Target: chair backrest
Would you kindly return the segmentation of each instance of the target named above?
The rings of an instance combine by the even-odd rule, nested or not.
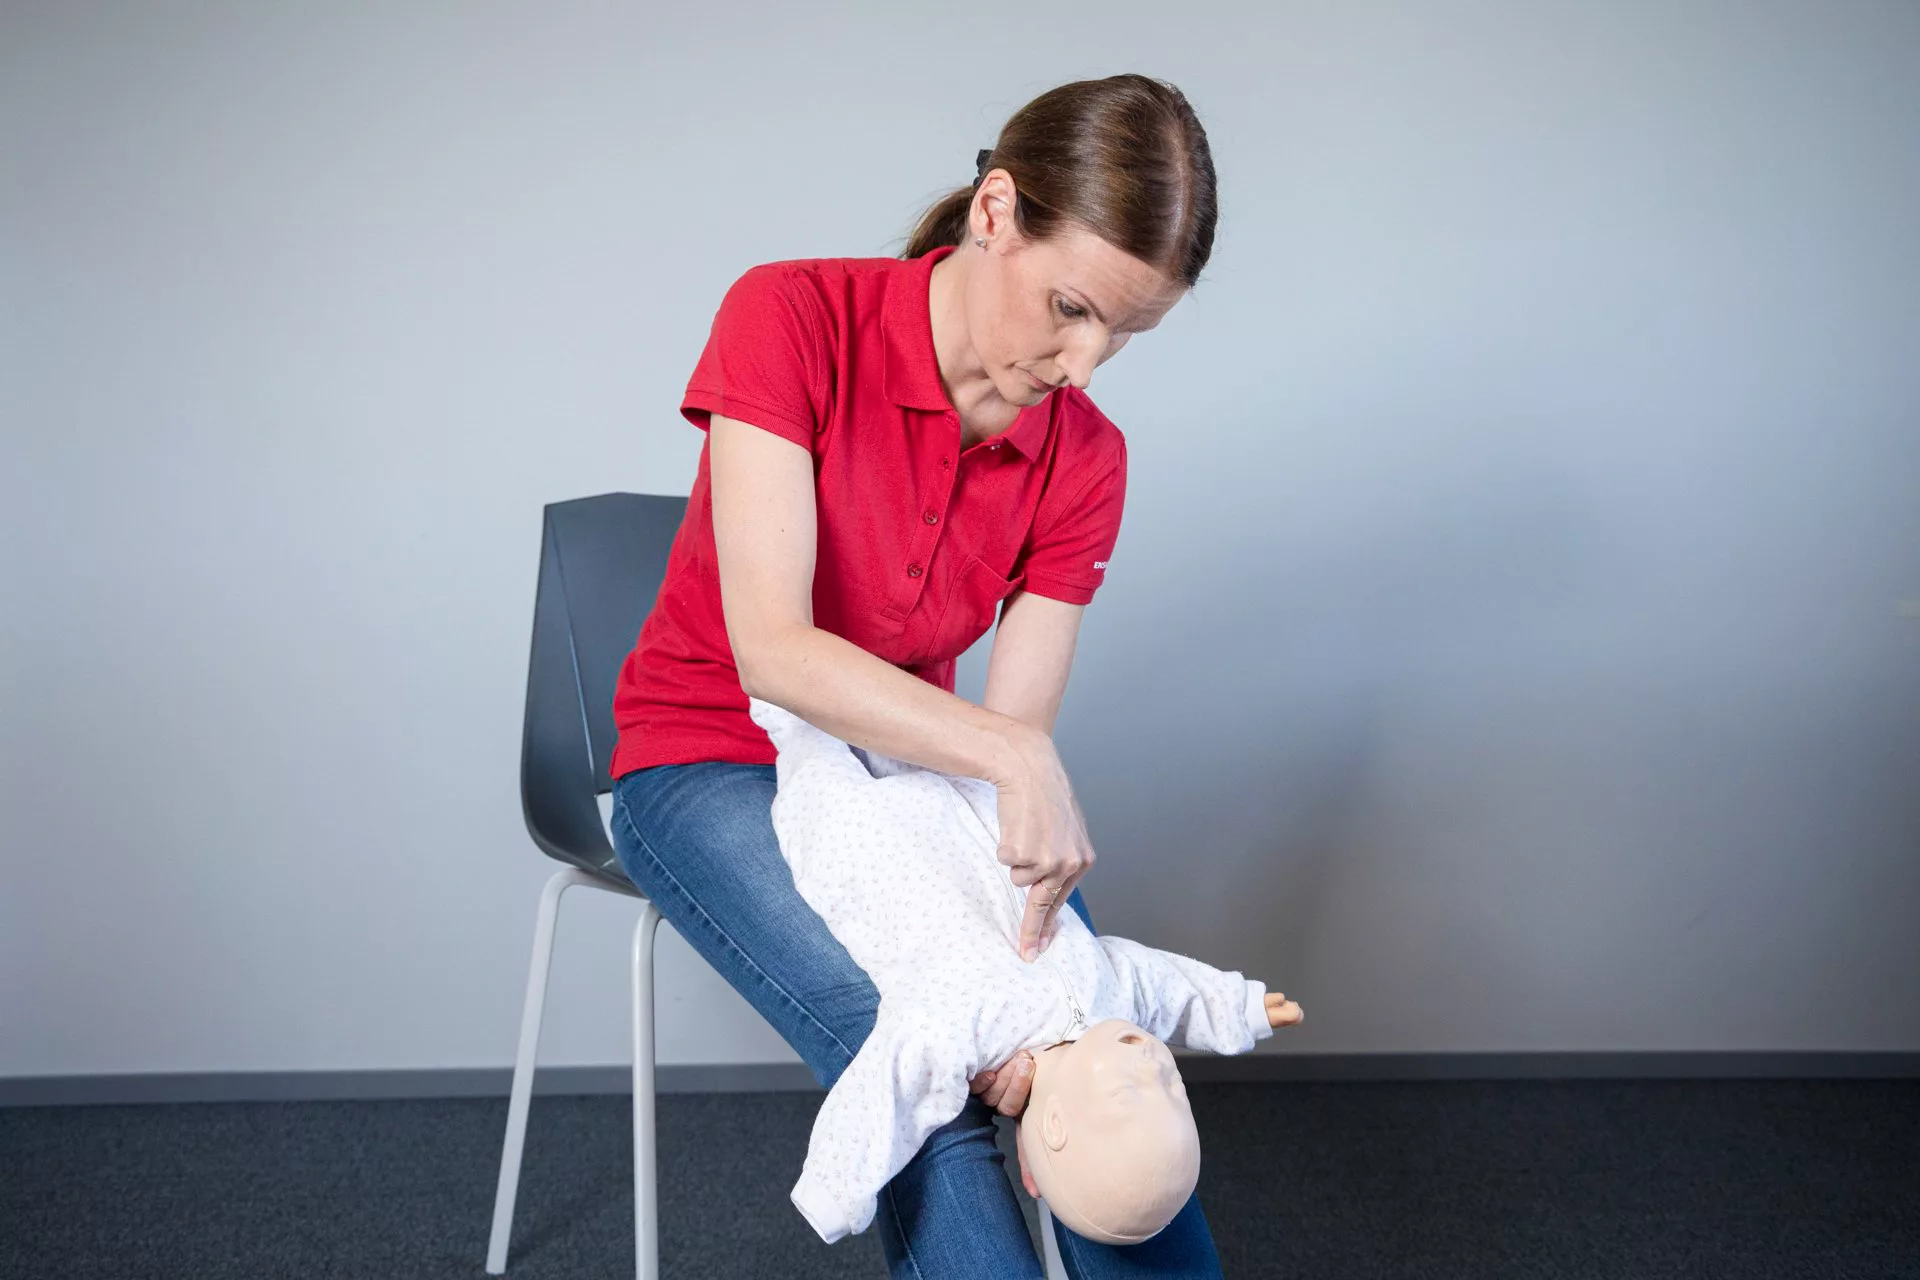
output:
[[[617,735],[611,706],[619,668],[632,649],[663,581],[669,552],[688,505],[685,497],[611,493],[546,505],[524,717],[521,780],[524,816],[532,838],[548,855],[598,874],[626,880],[605,834],[596,796],[611,790],[610,762]]]

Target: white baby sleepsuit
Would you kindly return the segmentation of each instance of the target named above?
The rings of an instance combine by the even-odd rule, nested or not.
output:
[[[869,977],[881,996],[875,1026],[817,1114],[804,1167],[791,1198],[823,1240],[831,1242],[870,1225],[879,1190],[909,1161],[932,1132],[961,1113],[972,1077],[1026,1051],[1077,1039],[1092,1025],[1114,1017],[1132,1022],[1171,1045],[1235,1055],[1271,1034],[1264,1007],[1265,984],[1123,938],[1094,935],[1069,906],[1059,910],[1055,938],[1032,964],[1017,954],[1027,894],[998,860],[997,794],[993,785],[862,752],[765,700],[750,698],[749,711],[777,748],[773,826],[798,890]]]

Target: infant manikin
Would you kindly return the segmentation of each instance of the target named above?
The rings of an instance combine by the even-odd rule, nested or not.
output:
[[[822,1103],[792,1200],[823,1240],[832,1242],[869,1226],[879,1192],[935,1130],[961,1113],[973,1076],[1032,1050],[1036,1066],[1018,1140],[1023,1167],[1060,1222],[1091,1240],[1131,1244],[1160,1232],[1184,1204],[1197,1183],[1200,1144],[1169,1043],[1224,1054],[1240,1053],[1300,1016],[1298,1008],[1251,979],[1121,938],[1094,935],[1070,907],[1059,911],[1053,940],[1033,963],[1017,952],[1027,894],[998,860],[997,794],[990,784],[863,752],[763,699],[749,698],[749,712],[777,747],[774,830],[799,892],[872,980],[881,997],[875,1027]]]

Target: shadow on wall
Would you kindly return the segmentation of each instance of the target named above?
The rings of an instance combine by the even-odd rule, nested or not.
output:
[[[1565,472],[1548,467],[1454,465],[1406,486],[1384,473],[1328,484],[1312,506],[1196,532],[1212,549],[1206,557],[1172,557],[1222,568],[1163,580],[1149,616],[1100,639],[1105,667],[1156,673],[1127,690],[1123,706],[1089,701],[1076,709],[1075,726],[1086,742],[1074,755],[1115,761],[1114,742],[1136,743],[1134,763],[1081,783],[1102,864],[1090,897],[1103,926],[1228,967],[1273,968],[1252,976],[1301,991],[1331,990],[1335,975],[1316,973],[1316,958],[1348,954],[1352,940],[1322,936],[1375,913],[1360,903],[1335,904],[1342,885],[1392,896],[1395,867],[1418,855],[1384,815],[1408,757],[1395,749],[1397,719],[1425,685],[1460,667],[1552,665],[1558,629],[1582,626],[1621,575],[1606,562],[1603,522]],[[1221,939],[1260,940],[1257,955],[1212,955]],[[1101,911],[1102,898],[1123,904],[1122,919]]]
[[[1315,957],[1337,955],[1342,948],[1321,934],[1337,917],[1326,902],[1335,880],[1366,859],[1363,843],[1379,769],[1379,728],[1368,708],[1348,698],[1329,716],[1328,707],[1299,704],[1288,714],[1256,724],[1228,726],[1218,737],[1186,737],[1177,748],[1164,745],[1174,732],[1146,730],[1142,755],[1131,779],[1101,778],[1089,799],[1090,825],[1101,859],[1088,897],[1102,928],[1227,968],[1239,968],[1281,990],[1312,988]],[[1240,940],[1232,955],[1220,951],[1221,939]]]

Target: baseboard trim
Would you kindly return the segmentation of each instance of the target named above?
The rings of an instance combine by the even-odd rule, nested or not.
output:
[[[1233,1083],[1516,1080],[1795,1079],[1920,1079],[1920,1052],[1678,1052],[1566,1053],[1356,1054],[1254,1054],[1238,1057],[1181,1054],[1182,1075],[1192,1084]],[[116,1074],[0,1077],[0,1107],[73,1105],[505,1097],[511,1085],[510,1067],[460,1069]],[[659,1093],[818,1091],[810,1072],[800,1063],[661,1065],[655,1073]],[[624,1065],[543,1067],[535,1073],[534,1092],[541,1095],[622,1094],[631,1091],[630,1069]]]
[[[360,1100],[423,1098],[506,1097],[511,1085],[511,1067],[446,1069],[108,1074],[0,1078],[0,1107],[15,1106],[151,1103]],[[809,1071],[800,1063],[661,1065],[656,1068],[656,1093],[741,1092],[819,1090]],[[630,1093],[631,1069],[626,1065],[544,1066],[535,1071],[533,1092],[538,1095]]]

